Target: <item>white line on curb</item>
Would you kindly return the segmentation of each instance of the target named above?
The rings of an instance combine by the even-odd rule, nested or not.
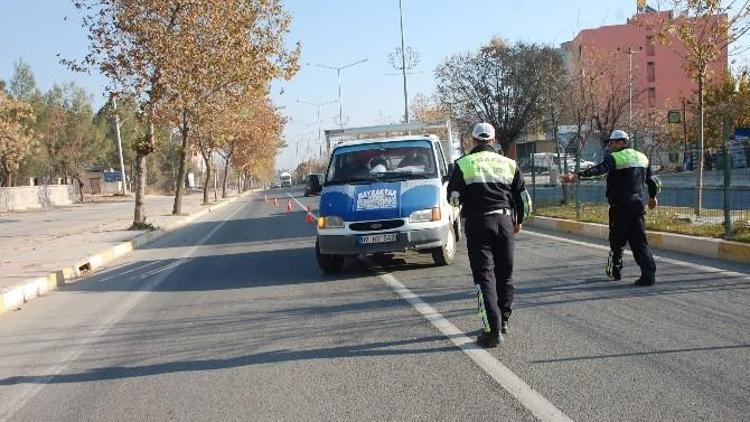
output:
[[[654,259],[660,261],[675,265],[691,268],[696,270],[714,273],[718,273],[724,276],[739,277],[750,281],[750,274],[725,270],[715,267],[704,265],[663,257],[658,255],[654,255]],[[538,237],[554,240],[597,249],[605,251],[609,251],[609,247],[593,243],[585,242],[552,235],[544,234],[527,230],[524,230],[523,233]],[[629,251],[625,251],[626,254],[631,255],[633,254]]]
[[[519,377],[485,350],[480,348],[468,337],[454,325],[428,304],[406,287],[390,273],[378,275],[384,282],[410,304],[457,347],[468,356],[503,388],[514,397],[537,418],[542,421],[573,421],[544,397],[533,389]]]
[[[22,391],[16,398],[5,397],[0,404],[0,422],[11,420],[12,416],[58,375],[77,359],[95,342],[100,338],[116,323],[121,319],[147,295],[166,279],[170,275],[180,266],[171,266],[168,271],[161,272],[159,276],[143,285],[139,291],[131,296],[127,301],[112,314],[97,328],[61,359],[61,363],[47,370],[47,375],[36,377],[26,382],[31,385]],[[216,226],[199,240],[194,247],[189,250],[185,257],[189,257],[212,236],[243,207],[238,207]],[[183,258],[180,262],[184,262],[188,260]]]

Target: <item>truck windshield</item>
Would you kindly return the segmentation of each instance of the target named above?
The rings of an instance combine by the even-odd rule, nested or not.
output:
[[[331,183],[366,182],[377,180],[398,180],[420,178],[429,178],[437,176],[433,150],[430,142],[425,140],[414,140],[412,141],[399,141],[381,142],[362,145],[346,146],[339,147],[335,150],[330,162],[326,182]]]

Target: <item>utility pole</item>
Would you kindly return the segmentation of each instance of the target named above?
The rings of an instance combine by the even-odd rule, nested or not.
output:
[[[409,123],[408,102],[408,96],[407,87],[405,47],[404,35],[403,12],[403,0],[399,0],[400,23],[401,35],[401,48],[402,70],[403,80],[404,102],[404,122],[408,124]]]
[[[118,147],[120,170],[122,181],[122,186],[121,193],[124,195],[128,193],[127,182],[126,176],[124,168],[124,162],[122,149],[121,130],[121,124],[119,116],[117,112],[117,98],[116,94],[112,94],[112,100],[114,115],[115,113],[116,132]]]

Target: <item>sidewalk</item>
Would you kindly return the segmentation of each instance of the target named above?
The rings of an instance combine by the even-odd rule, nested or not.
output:
[[[108,197],[106,201],[80,204],[74,206],[15,212],[0,213],[0,294],[33,278],[44,277],[51,273],[72,265],[87,257],[134,238],[146,231],[127,231],[133,220],[134,198],[113,199]],[[147,196],[145,202],[147,221],[157,227],[171,224],[185,218],[185,216],[172,216],[173,196]],[[183,214],[193,214],[207,208],[201,205],[202,193],[193,193],[183,198]]]

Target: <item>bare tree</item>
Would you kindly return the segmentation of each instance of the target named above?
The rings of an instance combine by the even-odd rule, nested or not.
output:
[[[436,71],[437,87],[437,95],[442,105],[449,109],[456,120],[466,125],[479,121],[489,122],[495,127],[499,144],[507,151],[521,133],[539,122],[545,108],[540,100],[545,88],[542,73],[537,70],[549,61],[549,56],[557,54],[551,47],[521,43],[509,45],[496,37],[476,52],[454,55],[438,66]]]

